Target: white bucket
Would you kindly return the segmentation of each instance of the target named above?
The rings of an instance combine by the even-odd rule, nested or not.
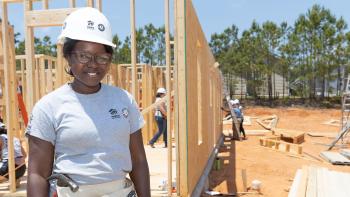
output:
[[[258,190],[258,192],[261,188],[261,181],[257,180],[253,180],[252,183],[252,184],[251,188],[255,190]]]

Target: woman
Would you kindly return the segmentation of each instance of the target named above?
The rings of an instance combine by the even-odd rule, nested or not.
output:
[[[33,109],[28,127],[26,132],[29,139],[29,154],[27,195],[34,197],[48,196],[49,186],[47,179],[51,174],[63,174],[70,178],[80,186],[78,192],[73,192],[67,187],[57,184],[57,190],[58,196],[82,196],[86,197],[93,196],[136,196],[125,177],[129,173],[130,177],[134,184],[137,195],[143,197],[150,197],[149,171],[142,140],[141,128],[144,124],[144,120],[134,99],[129,93],[122,89],[106,85],[101,83],[109,68],[113,51],[112,35],[109,22],[104,15],[94,8],[81,8],[69,15],[65,20],[61,34],[58,39],[64,39],[63,54],[69,66],[66,72],[73,76],[73,81],[64,85],[47,95],[37,102]]]
[[[155,149],[154,144],[163,133],[164,148],[165,147],[167,147],[167,128],[166,109],[166,105],[164,99],[162,102],[162,98],[166,95],[166,90],[163,88],[159,88],[157,91],[155,103],[159,103],[158,104],[155,110],[155,119],[157,123],[158,129],[158,131],[149,142],[149,144],[153,149],[154,147]]]

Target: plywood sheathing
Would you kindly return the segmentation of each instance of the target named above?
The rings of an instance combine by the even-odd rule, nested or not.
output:
[[[290,191],[287,197],[296,197],[319,196],[329,196],[346,197],[350,194],[350,189],[347,184],[350,182],[350,174],[348,173],[341,172],[330,170],[326,168],[314,166],[303,166],[302,170],[298,170],[295,177]]]
[[[178,196],[191,196],[205,168],[212,149],[215,145],[222,134],[222,114],[220,110],[222,99],[222,80],[219,69],[214,66],[216,62],[212,54],[204,35],[194,9],[190,0],[184,1],[176,1],[175,7],[176,13],[176,33],[175,37],[177,64],[176,71],[177,85],[175,96],[178,103],[176,112],[178,135],[178,168],[179,172],[178,187]]]

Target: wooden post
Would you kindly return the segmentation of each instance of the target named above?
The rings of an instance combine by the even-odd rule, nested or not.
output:
[[[39,98],[43,97],[46,93],[46,88],[49,82],[46,80],[45,73],[45,60],[44,56],[40,56],[39,58],[39,62],[38,67],[40,75],[39,76],[40,83],[37,84],[40,84],[40,93]]]
[[[279,148],[280,142],[275,142],[275,149],[278,150],[279,150]]]
[[[64,82],[64,78],[65,70],[64,70],[66,65],[64,65],[64,63],[62,51],[63,46],[62,43],[57,43],[57,58],[55,68],[56,72],[55,73],[55,89],[56,89],[61,86]]]
[[[42,5],[43,9],[48,9],[49,7],[48,0],[42,0]]]
[[[34,36],[33,27],[28,26],[27,22],[26,24],[25,22],[25,41],[26,61],[26,82],[27,87],[26,92],[27,93],[26,98],[26,105],[28,113],[31,113],[32,109],[34,105],[34,95],[36,95],[35,85],[35,81],[33,80],[35,64],[35,60],[34,55],[35,57],[34,50]],[[25,0],[24,11],[24,13],[33,9],[32,0]]]
[[[102,11],[102,4],[101,0],[96,0],[96,7],[101,13]]]
[[[298,154],[302,155],[301,154],[303,153],[302,148],[302,146],[300,144],[298,147]]]
[[[33,68],[34,72],[34,87],[35,91],[34,102],[35,103],[39,100],[40,96],[38,95],[40,95],[39,82],[39,63],[40,65],[39,59],[34,56],[34,59],[35,63]]]
[[[171,77],[170,73],[171,67],[171,59],[170,54],[171,56],[170,47],[170,25],[169,4],[169,0],[164,0],[165,20],[165,36],[166,58],[166,86],[167,92],[166,96],[167,108],[167,134],[168,156],[168,196],[172,196],[172,141],[171,122],[171,84]]]
[[[286,144],[285,147],[286,145],[286,152],[290,152],[290,144]]]
[[[87,0],[87,7],[94,7],[94,0]]]
[[[26,98],[26,91],[27,93],[26,89],[27,91],[26,86],[27,88],[26,83],[26,76],[25,72],[26,72],[24,68],[25,64],[25,59],[20,59],[20,63],[21,75],[21,79],[22,91],[22,95],[25,102]]]
[[[137,55],[136,46],[136,36],[135,17],[135,0],[130,0],[130,11],[131,29],[131,63],[132,75],[131,79],[132,81],[131,92],[136,100],[138,98],[137,91],[137,70],[136,66],[137,62],[136,55]]]
[[[69,7],[73,8],[76,7],[76,1],[74,0],[69,0]]]
[[[185,26],[185,15],[186,17],[185,8],[185,1],[175,1],[176,4],[175,7],[176,40],[175,39],[176,47],[176,55],[177,53],[176,61],[177,59],[176,66],[177,87],[175,90],[176,105],[175,107],[176,111],[176,115],[177,131],[177,151],[179,156],[177,159],[178,163],[177,164],[178,168],[177,169],[178,175],[177,190],[179,196],[187,196],[189,192],[187,171],[188,169],[188,156],[187,147],[188,143],[187,134],[187,124],[188,118],[186,100],[187,96],[186,73],[186,44],[185,39],[186,35]]]
[[[49,59],[48,62],[48,69],[46,70],[47,88],[47,92],[45,93],[51,92],[53,89],[53,79],[52,74],[53,76],[52,67],[52,59]]]
[[[260,138],[259,141],[261,146],[264,146],[264,139]]]
[[[16,106],[16,93],[15,68],[15,64],[11,64],[10,59],[15,57],[11,55],[9,43],[13,41],[13,36],[11,39],[9,36],[8,20],[7,3],[2,1],[1,3],[2,9],[2,28],[3,60],[4,70],[5,86],[4,90],[5,90],[4,94],[6,98],[6,109],[7,131],[8,141],[13,142],[14,133],[16,133],[16,122],[17,124],[16,116],[18,109]],[[8,159],[10,190],[11,194],[16,191],[15,176],[15,172],[14,149],[14,143],[8,143]],[[14,55],[13,51],[12,55]]]
[[[244,192],[247,192],[247,180],[246,169],[242,169],[241,172],[242,176],[243,188]]]

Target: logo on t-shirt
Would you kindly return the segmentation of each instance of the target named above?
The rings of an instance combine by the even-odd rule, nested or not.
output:
[[[123,108],[122,110],[122,114],[126,119],[128,117],[128,113],[129,113],[127,108]]]
[[[118,118],[120,118],[120,115],[119,115],[117,110],[115,109],[110,109],[109,112],[111,114],[111,118],[113,119]]]

